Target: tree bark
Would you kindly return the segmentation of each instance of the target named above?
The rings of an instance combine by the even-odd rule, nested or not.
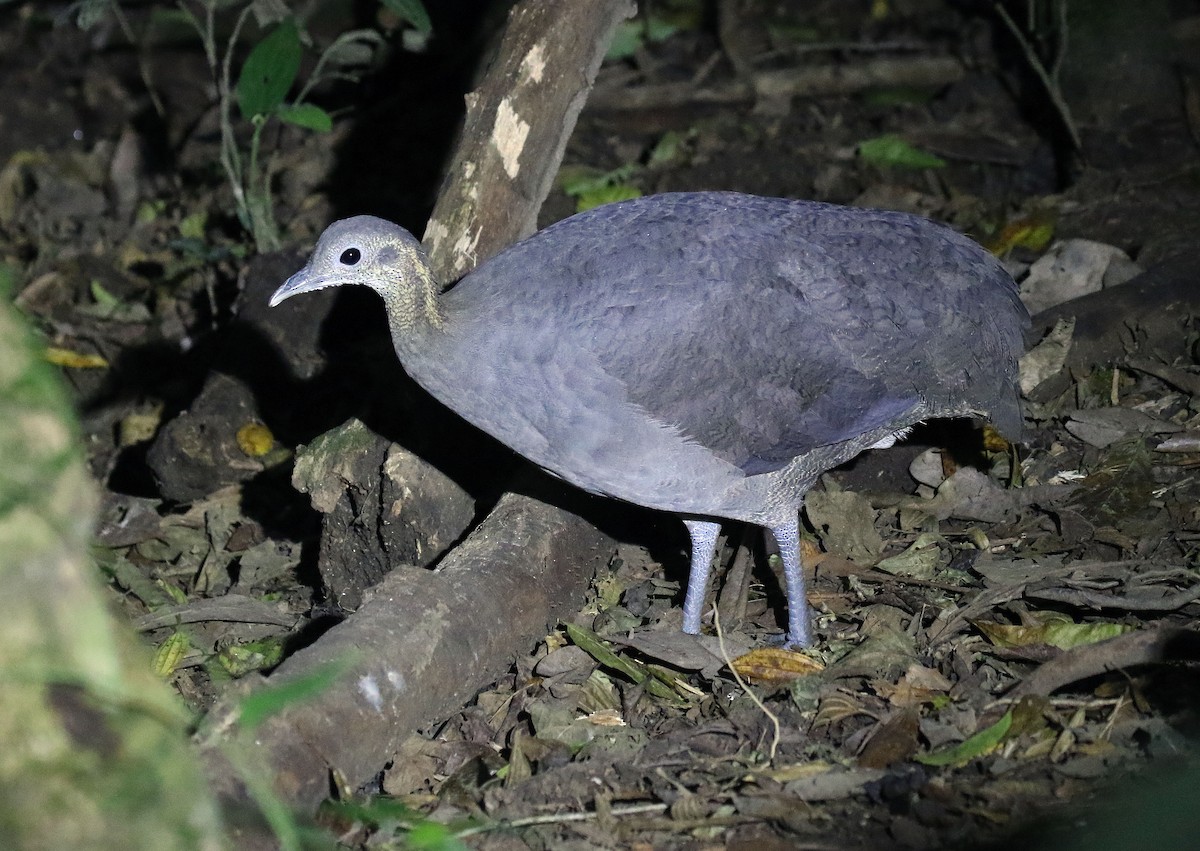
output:
[[[458,148],[423,238],[437,279],[444,283],[457,279],[504,248],[535,231],[538,211],[548,194],[566,146],[618,23],[636,12],[632,0],[565,0],[551,3],[528,0],[514,7],[496,58],[479,88],[466,96],[467,113]]]

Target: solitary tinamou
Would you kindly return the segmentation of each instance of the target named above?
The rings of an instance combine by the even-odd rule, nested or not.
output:
[[[780,547],[789,609],[787,643],[806,647],[812,636],[799,550],[799,509],[818,476],[870,448],[888,447],[912,425],[933,416],[984,415],[1008,437],[1019,438],[1022,422],[1015,380],[1027,315],[1011,278],[987,251],[952,230],[910,214],[720,192],[655,195],[596,208],[559,222],[494,256],[442,293],[419,242],[401,227],[367,215],[337,221],[324,232],[307,264],[272,295],[272,306],[297,293],[348,284],[371,286],[384,300],[396,352],[410,377],[458,414],[540,466],[586,491],[681,515],[691,535],[691,566],[683,618],[684,632],[698,633],[721,518],[744,521],[770,529]]]

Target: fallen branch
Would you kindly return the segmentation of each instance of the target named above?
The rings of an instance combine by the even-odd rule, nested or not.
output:
[[[1048,695],[1058,689],[1075,682],[1112,671],[1128,669],[1135,666],[1180,661],[1200,661],[1200,633],[1192,630],[1169,626],[1129,633],[1093,644],[1076,647],[1045,663],[1014,688],[1007,696],[1016,699],[1028,695]]]
[[[1148,611],[1165,612],[1178,610],[1200,598],[1200,584],[1191,588],[1167,595],[1148,593],[1136,593],[1124,595],[1113,595],[1079,589],[1057,587],[1038,589],[1028,589],[1024,596],[1028,598],[1054,602],[1060,602],[1083,608],[1098,609],[1113,609],[1132,612],[1137,611]]]
[[[186,604],[157,610],[136,620],[133,625],[139,632],[191,623],[210,622],[226,622],[267,624],[293,628],[298,617],[274,606],[239,594],[228,594],[221,597],[196,599]]]
[[[1200,314],[1200,288],[1196,287],[1196,271],[1200,266],[1200,255],[1192,251],[1166,260],[1123,284],[1073,299],[1038,313],[1025,339],[1031,345],[1040,341],[1059,319],[1075,318],[1075,326],[1065,366],[1076,374],[1090,373],[1096,366],[1126,362],[1134,347],[1169,364],[1177,357],[1190,357],[1186,334],[1181,332],[1185,316]]]
[[[642,110],[684,106],[711,105],[723,106],[753,103],[757,98],[776,99],[796,97],[826,97],[852,95],[875,88],[890,87],[932,88],[945,86],[962,79],[965,72],[961,62],[951,56],[881,58],[851,65],[835,64],[757,72],[749,80],[735,79],[721,85],[702,87],[690,82],[627,86],[623,85],[598,86],[589,101],[589,108],[600,110]]]
[[[281,711],[255,731],[249,763],[274,776],[276,791],[293,805],[311,810],[328,795],[330,773],[355,789],[378,773],[405,736],[458,708],[511,665],[514,648],[529,649],[571,607],[577,607],[598,561],[607,554],[608,539],[574,514],[526,496],[508,494],[465,542],[448,555],[436,572],[416,568],[394,570],[375,588],[357,612],[284,662],[268,681],[273,685],[297,681],[331,667],[338,671],[335,680],[316,697]],[[227,800],[241,797],[240,779],[225,766],[218,742],[208,745],[217,791]],[[210,718],[209,724],[218,730],[237,717],[234,709],[227,718]]]

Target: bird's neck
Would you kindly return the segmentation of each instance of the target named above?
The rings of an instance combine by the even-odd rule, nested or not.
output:
[[[405,339],[431,331],[443,330],[445,323],[444,313],[439,302],[439,288],[426,264],[418,263],[410,271],[410,279],[394,284],[381,293],[394,340]]]

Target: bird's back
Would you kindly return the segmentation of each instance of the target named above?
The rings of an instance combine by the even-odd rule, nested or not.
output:
[[[648,498],[683,481],[697,482],[689,507],[722,483],[774,472],[816,449],[939,415],[984,413],[1012,437],[1021,431],[1014,376],[1027,316],[1011,279],[990,255],[968,239],[918,216],[726,193],[665,194],[611,205],[561,221],[484,263],[443,296],[447,332],[433,351],[401,353],[414,377],[461,414],[540,464],[585,488],[661,508],[693,510]]]

